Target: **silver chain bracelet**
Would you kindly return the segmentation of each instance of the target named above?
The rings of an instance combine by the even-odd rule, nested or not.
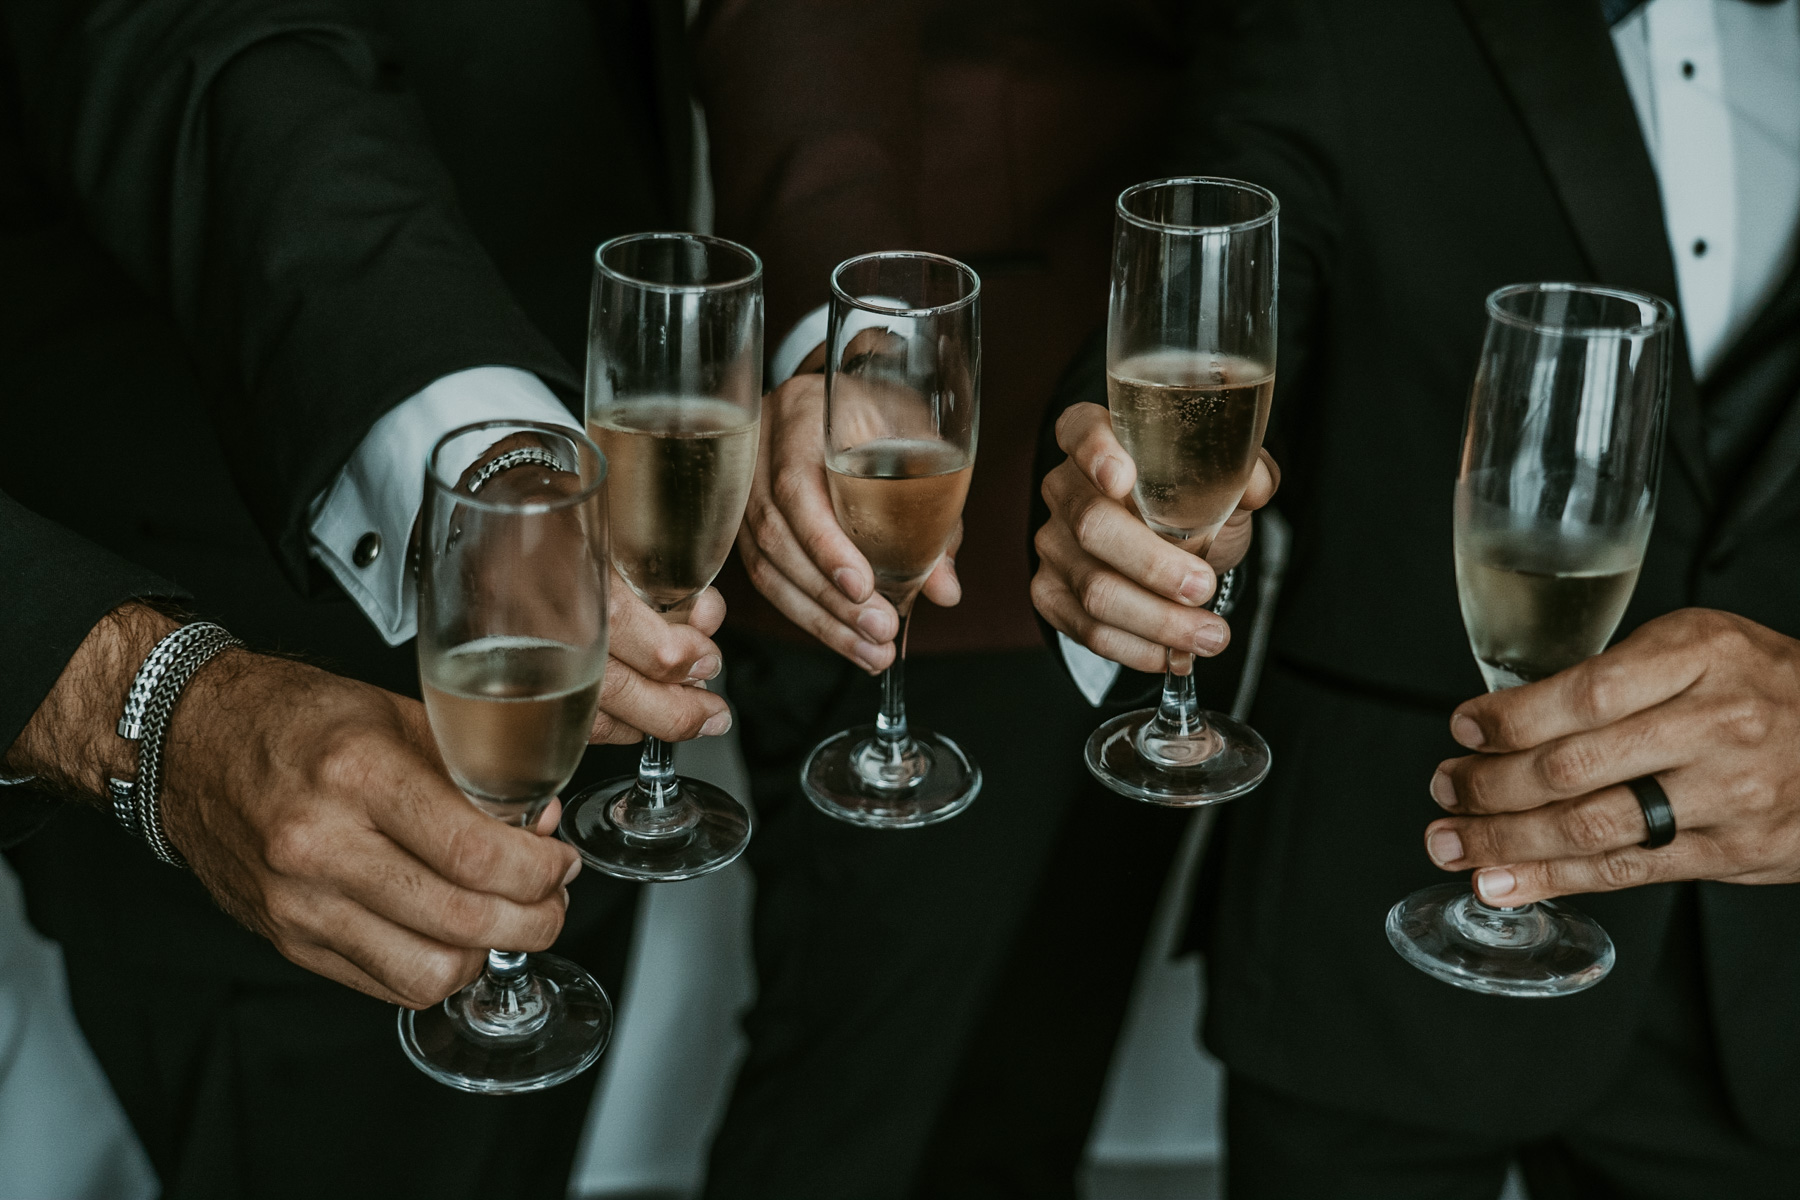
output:
[[[494,477],[517,466],[536,465],[560,472],[568,471],[562,462],[548,450],[536,447],[525,447],[508,451],[485,463],[476,473],[467,486],[468,494],[473,495]]]
[[[1220,617],[1227,617],[1235,606],[1235,582],[1236,570],[1234,566],[1218,578],[1215,597],[1209,609]]]
[[[138,742],[138,770],[135,782],[112,777],[107,783],[116,817],[130,835],[145,840],[160,861],[179,868],[188,865],[165,834],[160,811],[161,776],[171,716],[187,684],[205,664],[224,650],[244,644],[219,625],[195,621],[160,640],[134,678],[119,725],[120,736]]]

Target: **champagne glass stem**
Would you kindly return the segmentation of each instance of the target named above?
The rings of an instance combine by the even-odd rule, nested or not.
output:
[[[650,811],[664,810],[675,804],[679,796],[679,783],[675,773],[673,745],[657,737],[646,735],[638,769],[638,794],[641,798],[642,807]]]
[[[893,663],[881,674],[881,705],[875,722],[875,736],[862,744],[853,755],[852,768],[863,783],[883,793],[906,790],[919,786],[930,772],[930,762],[925,752],[911,734],[906,713],[904,690],[904,661],[911,609],[910,604],[900,611],[901,624]]]
[[[877,735],[891,752],[891,759],[896,763],[910,738],[906,713],[904,690],[904,672],[906,637],[910,624],[910,606],[901,615],[901,627],[894,660],[881,674],[881,705],[876,720]]]
[[[1162,736],[1191,738],[1203,735],[1208,727],[1197,701],[1193,672],[1193,655],[1169,649],[1166,653],[1166,662],[1162,693],[1157,715],[1158,731]]]

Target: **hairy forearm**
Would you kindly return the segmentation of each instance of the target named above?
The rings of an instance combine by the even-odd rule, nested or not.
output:
[[[117,735],[116,728],[134,674],[160,638],[177,627],[177,622],[146,604],[128,603],[107,614],[89,632],[28,724],[0,761],[7,775],[35,775],[41,784],[72,799],[99,802],[105,797],[108,777],[134,778],[136,766],[131,744]]]

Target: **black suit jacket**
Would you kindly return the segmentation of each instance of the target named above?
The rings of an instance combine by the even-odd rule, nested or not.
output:
[[[1199,31],[1205,54],[1173,171],[1237,176],[1269,186],[1282,200],[1280,352],[1270,443],[1285,469],[1280,506],[1296,534],[1254,722],[1271,742],[1275,767],[1261,790],[1227,808],[1199,921],[1210,953],[1207,1041],[1234,1070],[1295,1094],[1409,1123],[1524,1136],[1553,1129],[1609,1085],[1633,1036],[1671,914],[1672,885],[1578,899],[1616,941],[1619,965],[1598,988],[1542,1004],[1477,995],[1436,982],[1400,960],[1382,933],[1386,908],[1415,888],[1445,879],[1423,854],[1422,829],[1440,813],[1425,791],[1436,762],[1463,752],[1447,736],[1448,711],[1483,688],[1459,616],[1451,560],[1451,502],[1463,413],[1484,326],[1483,297],[1503,283],[1587,279],[1678,297],[1655,176],[1598,5],[1557,0],[1256,0],[1215,9]],[[1800,407],[1766,435],[1746,466],[1721,476],[1707,461],[1700,396],[1684,353],[1676,371],[1660,505],[1646,563],[1622,630],[1687,604],[1723,608],[1800,636]],[[1722,1063],[1739,1112],[1763,1136],[1800,1142],[1800,887],[1699,886],[1704,961]],[[1763,333],[1793,342],[1793,314]]]
[[[87,624],[125,595],[180,586],[194,609],[261,648],[297,653],[396,691],[417,694],[413,648],[391,648],[306,557],[307,509],[380,415],[436,377],[490,363],[533,370],[577,406],[592,252],[603,238],[639,229],[685,227],[690,122],[677,0],[0,0],[0,484],[17,502],[124,559],[77,592],[91,551],[0,506],[0,562],[31,556],[31,575],[0,567],[0,617],[13,632],[18,603],[58,620],[56,639],[24,673],[0,659],[0,734],[34,710]],[[286,988],[311,996],[308,1024],[350,1004],[222,915],[190,875],[161,867],[96,812],[67,811],[14,853],[34,922],[65,945],[78,1009],[171,1194],[190,1171],[249,1168],[231,1147],[201,1163],[189,1135],[279,1115],[192,1109],[233,1094],[232,1070],[253,1070],[251,1050],[163,1065],[145,1039],[201,1054],[220,1030],[149,1028],[137,1009],[106,1001],[181,962],[207,997]],[[628,902],[588,882],[564,933],[603,926]],[[365,1104],[408,1093],[410,1067],[383,1062]]]

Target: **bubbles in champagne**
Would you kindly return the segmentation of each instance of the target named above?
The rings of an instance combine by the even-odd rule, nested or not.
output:
[[[702,397],[654,397],[613,404],[590,416],[589,430],[609,462],[608,488],[613,564],[643,600],[660,609],[674,606],[706,589],[723,565],[743,515],[755,468],[759,422],[747,408],[726,401]]]
[[[904,611],[946,548],[960,516],[970,481],[972,465],[959,447],[934,439],[882,438],[838,454],[828,465],[829,490],[840,526],[869,561],[875,573],[877,591]]]
[[[1266,426],[1274,376],[1267,367],[1233,356],[1162,351],[1128,358],[1108,371],[1108,398],[1114,431],[1138,470],[1133,494],[1148,525],[1166,536],[1193,541],[1203,551],[1242,498],[1253,471]]]

